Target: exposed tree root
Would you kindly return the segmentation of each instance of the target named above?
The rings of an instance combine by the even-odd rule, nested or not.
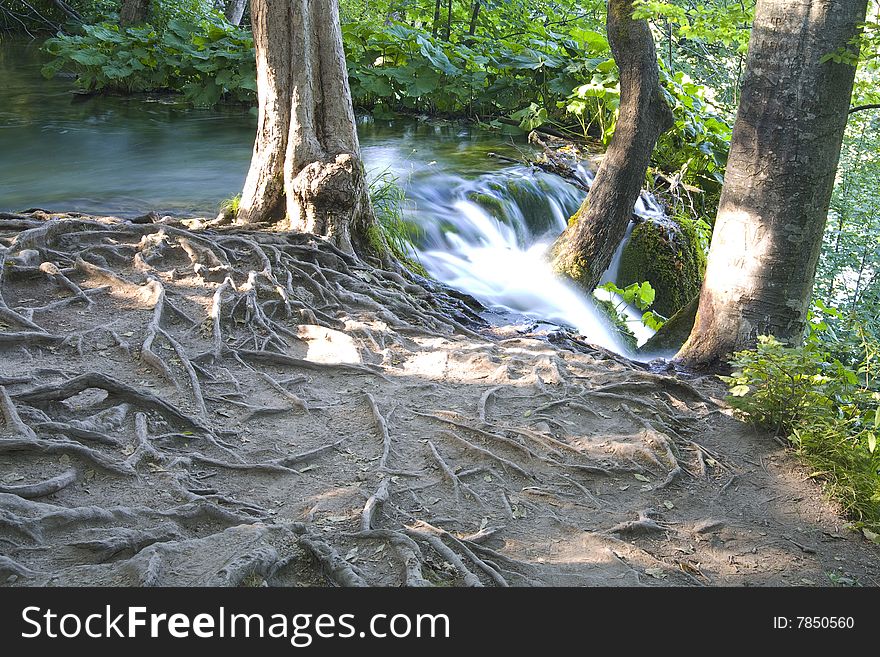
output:
[[[580,573],[571,582],[604,583],[583,574],[586,568],[649,585],[644,566],[661,564],[675,583],[702,584],[713,571],[694,558],[662,561],[623,540],[650,536],[656,542],[701,538],[700,530],[677,515],[682,495],[698,487],[729,504],[735,499],[734,477],[717,493],[718,471],[733,468],[702,442],[716,402],[692,385],[662,376],[559,331],[544,335],[483,332],[475,301],[411,274],[376,269],[312,236],[218,226],[192,230],[169,218],[132,223],[67,215],[0,215],[0,369],[0,459],[13,467],[0,474],[0,571],[11,583],[252,586],[301,584],[506,586],[559,584],[559,572]],[[668,496],[670,517],[643,510],[638,519],[620,522],[622,508],[658,507]]]
[[[389,498],[390,479],[387,478],[382,480],[377,490],[367,501],[363,509],[361,527],[362,531],[369,531],[372,527],[374,517],[379,509]]]
[[[467,484],[460,479],[460,478],[446,462],[439,453],[433,442],[429,440],[427,444],[445,476],[449,479],[453,486],[456,501],[460,500],[462,489],[473,499],[483,506],[486,506],[485,501]]]
[[[618,524],[607,530],[605,533],[610,534],[617,534],[623,536],[640,536],[666,532],[668,527],[657,522],[651,516],[656,513],[652,510],[648,509],[639,512],[639,519],[634,521],[626,521]]]
[[[51,495],[63,489],[73,483],[77,478],[77,471],[74,469],[70,469],[60,475],[36,484],[11,486],[0,486],[0,493],[6,493],[13,494],[26,499],[34,499]]]
[[[79,375],[59,385],[44,386],[16,394],[14,398],[27,403],[34,403],[64,400],[89,388],[99,388],[126,401],[149,410],[155,411],[189,428],[212,434],[212,429],[201,421],[180,411],[169,403],[151,393],[139,390],[107,375],[95,372]]]
[[[136,553],[146,547],[155,543],[177,540],[182,536],[178,526],[171,522],[165,522],[155,527],[144,530],[138,530],[123,528],[115,528],[111,529],[97,528],[89,530],[89,534],[92,538],[71,543],[72,546],[93,552],[99,562],[106,561],[128,551]]]
[[[338,554],[334,548],[325,542],[312,536],[301,536],[300,541],[313,555],[323,567],[328,578],[337,585],[345,587],[365,587],[369,584],[360,572],[350,563]]]
[[[135,474],[133,468],[127,463],[118,461],[106,456],[102,453],[73,441],[67,441],[45,440],[36,438],[19,437],[8,439],[0,439],[0,453],[27,452],[38,454],[67,454],[79,457],[106,471],[123,476],[131,476]]]

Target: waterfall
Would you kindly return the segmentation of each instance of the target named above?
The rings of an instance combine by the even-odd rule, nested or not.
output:
[[[407,219],[419,228],[415,255],[433,277],[474,297],[495,312],[573,328],[592,342],[619,353],[631,352],[607,319],[575,285],[556,276],[548,263],[548,250],[567,224],[567,219],[577,211],[585,196],[584,191],[556,176],[522,166],[513,166],[472,179],[421,169],[413,173],[406,188],[408,203],[405,213]],[[634,212],[648,220],[666,216],[654,197],[643,193],[636,204]],[[640,323],[641,312],[628,308],[629,323],[640,345],[654,333]],[[604,280],[614,280],[625,242],[617,250]],[[582,167],[578,174],[586,184],[592,183],[592,175]],[[609,294],[599,291],[600,298],[609,298]],[[632,230],[632,223],[627,231],[627,238]]]

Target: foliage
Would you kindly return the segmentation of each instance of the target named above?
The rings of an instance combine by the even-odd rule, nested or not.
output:
[[[54,57],[43,69],[44,76],[51,77],[63,69],[76,72],[79,86],[89,91],[123,91],[128,93],[174,89],[181,91],[194,106],[211,107],[222,99],[236,101],[252,101],[256,89],[255,66],[252,41],[248,32],[215,18],[206,18],[193,24],[174,17],[161,32],[149,24],[123,28],[110,22],[82,26],[83,35],[61,35],[45,42],[45,50]]]
[[[846,513],[861,526],[877,529],[880,525],[880,451],[876,448],[880,432],[880,393],[871,362],[878,352],[878,343],[865,338],[861,347],[864,360],[850,364],[841,361],[828,346],[835,341],[828,339],[829,319],[843,319],[839,314],[824,308],[812,317],[810,331],[804,346],[785,346],[770,336],[761,336],[756,350],[735,353],[731,362],[735,370],[730,377],[722,377],[730,386],[729,403],[752,422],[787,437],[799,455],[812,469],[812,477],[822,480],[829,494],[841,503]]]
[[[223,201],[220,205],[220,214],[233,218],[237,215],[240,205],[241,195],[240,193],[232,197]]]
[[[354,103],[381,120],[402,112],[475,118],[506,135],[518,135],[546,125],[574,136],[593,136],[608,144],[614,131],[619,103],[618,75],[604,31],[604,2],[553,2],[510,0],[505,3],[485,3],[476,35],[446,39],[442,34],[432,35],[433,13],[408,3],[405,23],[396,21],[390,4],[381,2],[362,7],[356,2],[342,2],[343,16],[358,17],[344,22],[343,34]],[[206,9],[201,0],[164,0],[151,9],[150,24],[122,29],[110,21],[82,26],[80,34],[60,35],[48,41],[45,48],[54,58],[44,71],[49,76],[63,69],[78,74],[80,86],[91,91],[181,91],[197,106],[210,106],[222,100],[253,101],[255,88],[252,38],[246,31],[230,26],[214,9]],[[683,73],[664,73],[664,85],[676,116],[675,128],[660,144],[657,160],[662,169],[682,169],[687,182],[718,184],[726,157],[730,129],[711,104],[712,91],[696,84]],[[453,17],[459,26],[469,21],[468,12],[457,11]]]
[[[867,324],[876,324],[880,309],[880,242],[880,216],[880,202],[876,193],[880,185],[880,111],[853,114],[846,134],[841,154],[840,174],[834,192],[815,284],[816,296],[831,305],[847,309],[860,315]]]
[[[641,319],[644,325],[656,331],[662,327],[665,318],[653,311],[649,310],[656,300],[656,292],[648,281],[633,283],[624,288],[620,288],[612,282],[605,283],[598,288],[621,298],[621,302],[616,305],[612,304],[615,313],[620,316],[623,322],[627,322],[629,318],[622,312],[624,304],[634,306],[640,310],[645,311]]]

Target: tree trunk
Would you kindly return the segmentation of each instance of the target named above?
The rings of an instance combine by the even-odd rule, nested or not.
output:
[[[247,5],[247,0],[228,0],[225,7],[224,14],[228,22],[236,26],[240,25],[242,19]]]
[[[686,366],[702,368],[718,366],[731,352],[755,346],[757,335],[772,334],[782,342],[798,342],[802,337],[846,123],[856,67],[822,59],[849,45],[866,14],[867,0],[758,0],[740,103],[734,128],[728,164],[695,325],[677,357]]]
[[[652,152],[660,135],[673,124],[673,116],[659,85],[659,72],[655,47],[648,23],[644,20],[632,20],[634,0],[608,0],[607,29],[609,42],[620,73],[620,109],[615,132],[586,199],[569,226],[554,244],[551,253],[553,267],[558,272],[570,278],[586,290],[593,290],[612,261],[614,252],[623,238],[642,188]]]
[[[442,0],[435,0],[435,6],[433,19],[432,32],[432,37],[437,37],[439,30],[441,10],[442,4]]]
[[[137,25],[145,22],[146,20],[149,7],[149,0],[123,0],[120,11],[119,18],[119,22],[120,26]]]
[[[361,160],[341,35],[337,0],[253,0],[251,10],[256,53],[259,112],[257,135],[250,168],[243,190],[236,221],[245,224],[269,221],[280,228],[313,233],[325,237],[347,253],[375,251],[380,245]]]
[[[447,41],[449,41],[451,37],[451,26],[453,6],[453,0],[448,0],[447,7],[447,16],[445,28],[444,39]]]
[[[474,0],[468,35],[474,36],[476,31],[477,22],[481,8],[481,0]]]

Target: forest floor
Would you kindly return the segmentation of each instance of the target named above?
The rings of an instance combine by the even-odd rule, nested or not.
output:
[[[9,585],[685,585],[879,585],[878,548],[847,528],[818,485],[776,441],[732,417],[717,379],[684,380],[653,372],[560,331],[531,334],[522,328],[481,326],[466,303],[438,287],[374,269],[304,235],[202,228],[173,221],[134,223],[107,218],[35,213],[0,216],[0,582]]]

